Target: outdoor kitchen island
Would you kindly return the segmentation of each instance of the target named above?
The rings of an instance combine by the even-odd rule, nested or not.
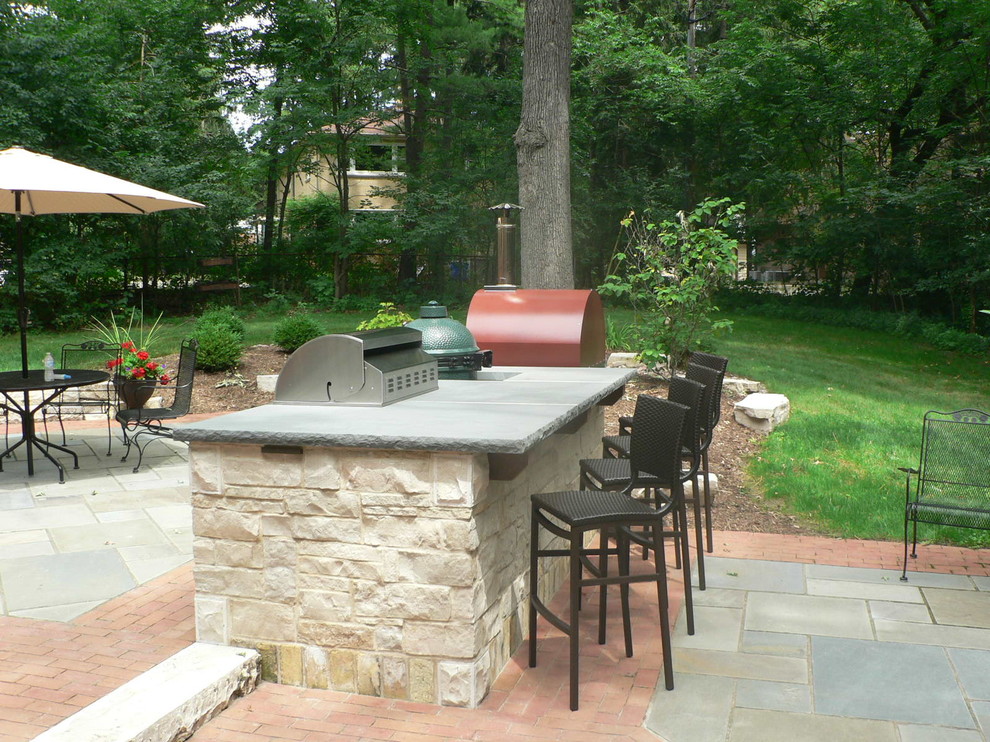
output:
[[[628,369],[503,367],[478,372],[478,380],[440,381],[435,390],[383,406],[274,403],[177,428],[175,439],[189,441],[193,514],[197,632],[199,641],[250,647],[260,650],[266,680],[453,706],[477,707],[525,634],[528,593],[529,494],[577,488],[579,459],[600,456],[605,405],[614,403],[634,371]],[[566,560],[554,560],[540,586],[552,594],[563,580]]]

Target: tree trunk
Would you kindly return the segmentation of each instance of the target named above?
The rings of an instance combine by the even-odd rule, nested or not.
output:
[[[523,93],[521,120],[514,137],[517,151],[520,203],[524,209],[521,215],[521,284],[529,288],[569,289],[574,287],[570,191],[569,113],[571,44],[573,9],[572,0],[527,0],[525,14]]]

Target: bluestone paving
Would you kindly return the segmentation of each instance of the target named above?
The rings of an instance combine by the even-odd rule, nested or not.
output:
[[[970,730],[956,729],[926,725],[898,724],[897,727],[901,742],[986,742],[986,738],[977,730]]]
[[[784,683],[753,680],[738,680],[737,684],[736,699],[736,707],[805,713],[812,713],[811,685],[807,684]]]
[[[737,590],[805,593],[803,565],[789,563],[739,559],[706,557],[706,587],[719,588],[727,588]],[[697,577],[693,575],[693,580],[697,585]]]
[[[702,676],[687,673],[677,675],[675,679],[675,690],[671,692],[657,693],[647,715],[646,726],[663,739],[672,742],[679,740],[695,742],[725,742],[733,710],[736,685],[734,678]]]
[[[808,656],[808,637],[804,635],[755,631],[744,631],[742,635],[741,651],[752,653],[803,658]]]
[[[15,615],[22,610],[77,603],[94,600],[108,600],[138,585],[115,549],[67,553],[60,553],[14,559],[0,560],[0,577],[2,581],[7,611]]]
[[[808,594],[820,596],[872,600],[895,601],[913,603],[924,603],[920,588],[902,583],[892,584],[883,583],[879,584],[869,583],[846,582],[830,579],[823,580],[815,579],[807,579]]]
[[[829,579],[850,582],[875,583],[897,585],[909,585],[917,587],[942,587],[964,589],[973,589],[972,578],[963,575],[947,574],[931,572],[912,572],[910,563],[907,582],[900,580],[901,574],[899,570],[874,569],[828,565],[809,564],[805,566],[808,578],[823,580]]]
[[[930,623],[932,619],[928,606],[924,603],[920,604],[897,602],[876,601],[872,600],[867,602],[872,616],[875,620],[908,621],[922,623]]]
[[[708,606],[738,608],[742,608],[745,602],[746,592],[739,590],[735,590],[716,588],[709,585],[705,591],[697,591],[694,595],[694,606]]]
[[[985,739],[990,739],[990,701],[973,701],[970,705],[982,731],[983,731]]]
[[[741,608],[731,608],[708,606],[695,606],[695,621],[696,631],[694,635],[680,634],[675,637],[673,645],[685,648],[736,651],[739,645],[743,612]]]
[[[949,590],[925,588],[923,592],[936,621],[941,624],[982,628],[990,628],[990,593],[984,592]]]
[[[950,648],[946,650],[958,676],[966,697],[973,700],[990,701],[990,651],[956,648]]]
[[[851,599],[759,592],[753,592],[749,594],[745,623],[746,629],[750,630],[873,639],[873,632],[868,612],[864,601]]]
[[[55,528],[50,530],[53,543],[59,552],[65,553],[128,546],[138,546],[165,543],[165,538],[160,529],[146,518],[110,523],[97,523],[71,527]]]
[[[70,448],[79,456],[80,469],[73,469],[67,456],[60,457],[67,466],[65,484],[57,482],[57,471],[45,460],[35,460],[36,476],[27,477],[25,457],[5,460],[0,484],[0,610],[5,614],[49,620],[69,621],[109,599],[178,567],[191,559],[191,515],[185,445],[170,442],[146,458],[139,473],[133,473],[133,463],[120,463],[124,444],[115,440],[113,456],[106,457],[105,428],[69,431]]]
[[[676,671],[694,674],[753,679],[795,683],[807,682],[808,674],[808,666],[805,660],[796,658],[724,651],[697,649],[688,649],[675,647],[673,655]]]
[[[790,570],[779,572],[771,562],[713,558],[720,591],[696,604],[697,626],[710,625],[711,638],[687,637],[682,612],[674,632],[676,691],[715,679],[722,694],[732,696],[727,726],[722,713],[677,715],[674,701],[658,690],[646,726],[668,742],[693,742],[696,738],[725,742],[821,742],[839,740],[910,742],[976,742],[990,729],[989,630],[971,626],[989,594],[978,590],[978,577],[923,574],[905,584],[894,571],[790,563]],[[724,587],[723,582],[735,579],[738,586],[771,574],[782,591],[760,589]],[[729,651],[728,635],[734,636],[732,617],[742,614],[738,652]],[[934,595],[940,611],[929,611],[928,592]],[[705,643],[720,644],[721,650],[705,649]],[[738,591],[742,603],[726,594]],[[673,713],[672,720],[661,719],[662,712]],[[724,682],[735,677],[732,691]]]
[[[976,728],[944,649],[938,647],[815,636],[812,640],[812,660],[816,711],[821,714],[917,723],[921,722],[961,728]]]
[[[889,641],[949,647],[970,648],[990,650],[990,632],[984,629],[886,620],[875,620],[874,625],[877,639],[881,641]]]
[[[735,711],[728,742],[835,742],[841,741],[872,742],[899,742],[897,730],[893,723],[840,717],[743,708]]]

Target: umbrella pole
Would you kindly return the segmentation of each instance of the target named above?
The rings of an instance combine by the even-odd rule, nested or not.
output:
[[[28,376],[27,327],[27,314],[25,294],[24,258],[21,216],[21,205],[22,191],[14,190],[15,204],[15,241],[17,260],[18,290],[18,320],[20,331],[20,339],[22,370],[22,375],[25,380]]]

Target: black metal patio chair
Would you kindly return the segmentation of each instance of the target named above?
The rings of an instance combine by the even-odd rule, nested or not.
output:
[[[909,524],[913,523],[911,558],[917,558],[918,523],[946,526],[990,530],[990,466],[986,463],[990,457],[990,414],[976,409],[964,409],[951,412],[928,411],[923,418],[921,452],[918,468],[899,468],[906,476],[904,527],[904,559],[901,580],[907,580]]]
[[[142,462],[145,448],[154,440],[172,437],[173,429],[164,423],[185,416],[190,411],[198,343],[195,339],[187,339],[182,343],[176,377],[171,388],[175,391],[171,406],[159,408],[122,409],[117,413],[116,418],[122,428],[126,449],[121,461],[126,461],[133,445],[138,448],[138,460],[133,470],[137,473]],[[149,380],[148,384],[154,386],[155,382]]]
[[[88,411],[102,414],[106,417],[108,443],[107,456],[111,455],[113,437],[111,412],[117,405],[116,393],[112,380],[104,384],[80,387],[71,399],[64,394],[51,402],[42,409],[44,426],[47,432],[47,419],[50,412],[57,418],[61,432],[62,444],[66,444],[64,417],[69,414],[84,414]],[[119,358],[121,353],[121,346],[98,340],[89,340],[79,343],[70,343],[62,345],[59,369],[64,370],[77,368],[107,370],[107,362]]]

